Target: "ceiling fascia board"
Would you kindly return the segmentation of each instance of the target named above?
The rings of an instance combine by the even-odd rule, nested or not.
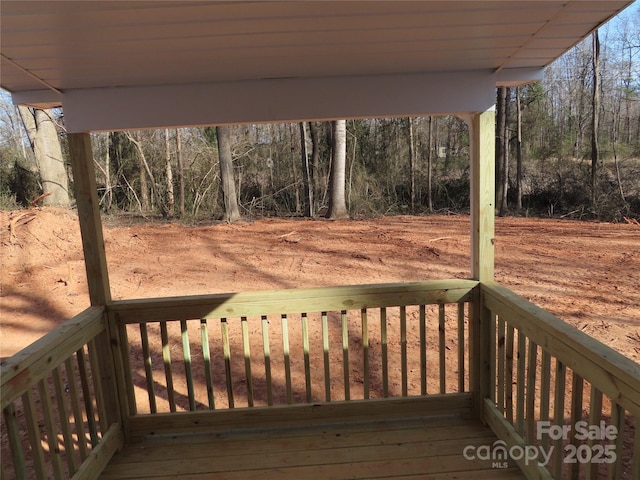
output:
[[[155,86],[68,90],[63,95],[65,124],[69,132],[164,128],[229,124],[401,116],[485,111],[495,103],[495,73],[486,71],[339,77],[267,79],[192,85]]]
[[[61,107],[63,102],[62,93],[56,92],[48,89],[46,90],[32,90],[16,92],[11,93],[14,105],[25,105],[37,108],[45,109]]]
[[[543,80],[544,76],[544,68],[504,68],[497,72],[496,77],[496,86],[515,87]]]

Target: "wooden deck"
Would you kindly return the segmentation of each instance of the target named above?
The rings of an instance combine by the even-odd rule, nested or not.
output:
[[[452,479],[516,479],[525,478],[514,464],[506,469],[493,469],[490,461],[471,461],[464,458],[463,451],[466,446],[492,445],[497,438],[493,432],[479,421],[458,415],[408,418],[385,421],[377,420],[327,424],[308,427],[287,427],[191,434],[152,436],[140,442],[128,445],[114,457],[100,479],[230,479],[356,479],[391,478]]]

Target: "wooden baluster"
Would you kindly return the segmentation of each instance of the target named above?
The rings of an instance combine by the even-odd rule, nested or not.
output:
[[[261,318],[262,332],[263,346],[263,350],[265,369],[265,379],[267,391],[267,403],[269,406],[273,405],[273,398],[272,381],[271,372],[270,353],[270,349],[268,327],[268,317],[264,314]]]
[[[369,340],[368,331],[367,312],[364,307],[361,311],[362,339],[363,351],[363,387],[364,389],[363,398],[367,400],[370,396],[369,371]]]
[[[43,480],[47,479],[46,465],[41,439],[36,408],[31,392],[27,391],[22,396],[22,400],[24,411],[26,425],[30,443],[33,460],[33,466],[38,480]]]
[[[245,366],[245,376],[247,384],[247,400],[249,408],[254,406],[253,383],[251,369],[251,364],[250,343],[248,327],[247,317],[241,317],[241,331],[243,343],[243,351]]]
[[[527,440],[530,445],[535,445],[536,437],[537,436],[535,411],[537,362],[537,352],[538,348],[536,344],[529,339],[528,361],[527,382],[526,416],[527,426]]]
[[[207,319],[200,319],[201,339],[205,373],[206,385],[209,409],[214,411],[215,405],[214,388],[211,367],[211,355],[208,331]]]
[[[546,351],[542,350],[541,371],[540,380],[541,378],[540,399],[540,421],[548,421],[550,413],[550,396],[551,384],[550,386],[551,378],[550,374],[551,364],[551,355]],[[545,434],[541,440],[542,447],[546,450],[549,445],[549,438]]]
[[[67,379],[67,386],[69,390],[69,397],[74,419],[74,427],[77,439],[81,462],[85,460],[88,454],[87,449],[87,443],[86,434],[84,428],[84,423],[78,390],[76,380],[75,370],[72,362],[72,358],[68,358],[65,362],[65,368]]]
[[[401,357],[401,373],[402,381],[401,379],[402,396],[408,396],[408,370],[407,347],[407,334],[406,311],[406,306],[400,306],[400,335]]]
[[[184,364],[188,395],[189,405],[190,411],[195,411],[196,407],[193,376],[191,365],[191,356],[187,322],[185,319],[180,321],[183,352]]]
[[[446,349],[445,326],[445,305],[440,303],[438,307],[439,311],[439,324],[438,328],[439,336],[439,349],[440,383],[440,393],[445,395],[446,391]]]
[[[516,415],[516,431],[522,436],[524,436],[525,395],[526,361],[526,337],[520,329],[518,330],[517,353],[517,369],[516,376],[517,392]]]
[[[387,315],[386,308],[382,307],[380,310],[381,343],[382,365],[383,387],[383,397],[385,398],[389,397],[389,388],[388,365],[388,350],[387,327]]]
[[[564,424],[564,420],[566,381],[566,365],[556,358],[555,378],[554,399],[554,421],[556,425],[562,427]],[[553,464],[553,476],[558,479],[561,478],[562,472],[564,453],[564,449],[562,435],[561,437],[554,441]]]
[[[288,320],[286,314],[281,314],[281,323],[282,339],[284,359],[286,391],[286,396],[287,404],[293,404],[292,391],[291,362],[290,355],[290,351],[288,327]]]
[[[505,353],[505,377],[504,381],[505,397],[505,412],[507,420],[513,425],[514,421],[513,394],[513,367],[514,345],[514,327],[508,324],[506,330]]]
[[[342,310],[341,315],[342,338],[343,360],[343,366],[344,388],[344,400],[350,400],[350,388],[349,365],[349,340],[348,325],[347,312]]]
[[[225,373],[227,390],[228,408],[230,409],[234,408],[233,384],[232,379],[230,346],[229,341],[228,323],[226,318],[221,318],[221,331],[223,347],[223,351],[225,366]]]
[[[17,419],[15,407],[14,403],[10,403],[3,411],[7,432],[7,436],[12,458],[14,474],[17,479],[27,479],[27,474],[25,460],[20,430]]]
[[[70,427],[67,408],[64,399],[66,395],[59,366],[52,371],[52,376],[57,403],[57,408],[59,415],[60,425],[65,451],[65,456],[70,476],[76,471],[75,454],[74,444]]]
[[[322,318],[322,336],[323,346],[324,368],[325,392],[325,400],[330,403],[331,399],[331,388],[330,365],[329,338],[327,312],[322,312],[321,316]]]
[[[160,324],[160,328],[162,347],[163,361],[165,374],[167,393],[167,397],[171,413],[172,412],[176,412],[175,394],[172,375],[171,364],[171,346],[170,346],[166,321],[162,321]]]
[[[425,305],[420,305],[419,310],[419,330],[420,328],[419,336],[420,338],[419,342],[420,348],[420,371],[421,391],[421,395],[427,395],[427,352],[426,329],[426,309]]]
[[[497,321],[497,348],[496,346],[497,354],[496,358],[497,364],[497,391],[496,404],[498,409],[505,415],[506,409],[505,396],[507,386],[505,380],[506,345],[506,322],[502,316],[498,316]],[[490,358],[493,359],[494,355],[492,354]],[[491,377],[495,376],[492,372]]]
[[[305,379],[306,401],[311,404],[312,401],[312,389],[311,382],[310,359],[310,347],[309,342],[308,321],[306,313],[302,313],[301,317],[303,344],[304,367],[305,371]]]
[[[589,426],[599,426],[602,418],[603,396],[602,392],[592,384],[591,387],[591,391],[589,413]],[[598,477],[598,471],[599,463],[592,462],[587,465],[585,480],[596,480]],[[587,442],[590,451],[594,453],[594,445],[600,442],[589,438]],[[623,452],[615,452],[621,455]]]
[[[94,447],[98,444],[97,429],[95,419],[95,415],[91,399],[92,397],[89,385],[89,378],[87,372],[84,348],[82,348],[76,352],[76,356],[79,370],[79,376],[81,381],[82,393],[90,438],[92,447]]]
[[[64,477],[62,466],[62,462],[55,423],[50,393],[45,379],[38,381],[38,391],[42,410],[45,429],[48,442],[49,452],[54,476],[56,480],[62,480]]]
[[[141,340],[144,362],[146,381],[147,391],[149,400],[150,412],[153,413],[157,413],[157,406],[156,401],[152,367],[152,360],[149,343],[147,327],[147,323],[141,323],[139,326],[140,330]]]
[[[577,423],[582,420],[584,381],[575,371],[572,371],[571,412],[571,444],[577,448],[580,443],[576,437],[575,427]],[[579,463],[569,463],[567,467],[568,469],[567,477],[573,480],[578,480],[580,475],[579,469],[580,465]]]
[[[465,392],[465,374],[466,370],[465,365],[465,351],[467,347],[467,343],[465,339],[465,303],[461,301],[458,305],[458,342],[457,346],[458,366],[458,393]]]

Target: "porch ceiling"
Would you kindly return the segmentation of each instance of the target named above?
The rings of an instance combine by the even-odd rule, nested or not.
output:
[[[54,1],[3,1],[1,5],[1,87],[13,93],[16,102],[42,106],[63,105],[73,131],[253,121],[475,111],[491,106],[494,94],[486,87],[539,79],[543,68],[632,1],[394,1],[294,2]],[[390,96],[376,108],[363,106],[374,97]],[[287,103],[301,102],[300,108],[275,106],[276,101]],[[89,111],[103,108],[101,122]],[[209,114],[199,113],[200,105],[209,109]],[[367,97],[354,103],[353,95]],[[166,105],[175,113],[171,121]],[[145,108],[149,113],[134,112]]]

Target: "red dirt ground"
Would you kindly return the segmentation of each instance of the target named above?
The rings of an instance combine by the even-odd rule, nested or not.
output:
[[[466,278],[469,274],[469,217],[461,216],[404,216],[345,221],[265,219],[238,225],[215,224],[188,226],[177,223],[144,223],[122,217],[105,219],[105,238],[113,298],[117,299],[348,284],[359,284],[446,278]],[[498,218],[496,224],[496,280],[639,363],[640,361],[640,226],[628,224],[590,223],[567,220],[518,218]],[[0,314],[0,356],[8,357],[89,305],[77,217],[74,212],[55,209],[40,209],[27,211],[0,212],[1,277]]]
[[[105,219],[105,240],[114,299],[349,284],[358,284],[448,278],[466,278],[469,274],[469,217],[461,216],[404,216],[345,221],[265,219],[238,225],[215,224],[188,226],[177,223],[145,223],[122,217]],[[518,218],[498,218],[496,224],[496,280],[636,361],[640,363],[640,226],[628,224],[590,223],[567,220]],[[26,211],[0,212],[1,277],[0,314],[0,356],[8,357],[89,305],[76,213],[52,208]]]

